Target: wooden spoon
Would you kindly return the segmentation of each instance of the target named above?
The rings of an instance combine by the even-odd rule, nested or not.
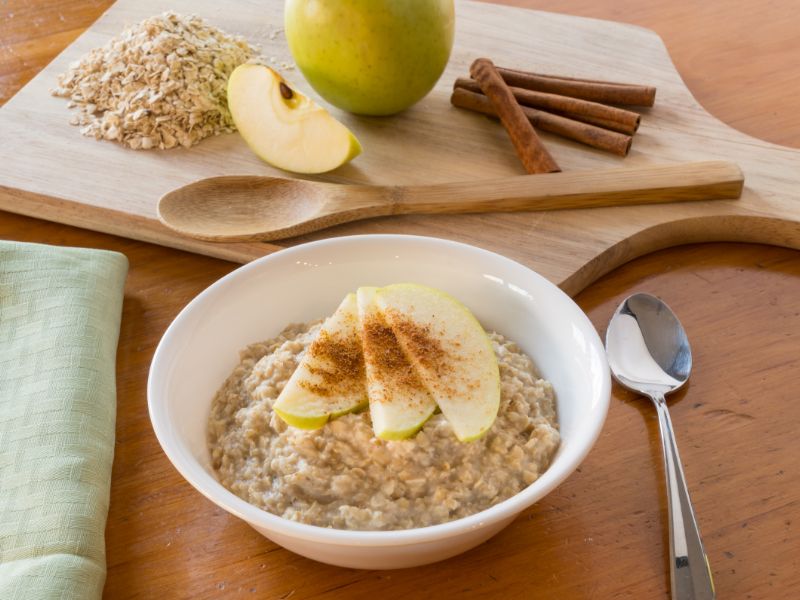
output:
[[[740,197],[743,186],[743,174],[736,164],[720,161],[709,161],[666,165],[519,176],[499,179],[419,186],[379,186],[330,184],[304,180],[251,176],[228,176],[203,179],[165,194],[159,201],[159,218],[166,226],[183,235],[199,239],[219,242],[271,240],[303,234],[338,224],[366,218],[390,215],[420,213],[467,213],[509,211],[536,211],[700,200],[731,199]]]

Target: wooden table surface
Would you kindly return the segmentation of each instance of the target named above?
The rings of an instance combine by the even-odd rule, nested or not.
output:
[[[200,496],[173,470],[154,437],[146,410],[146,377],[154,349],[168,323],[193,296],[237,265],[155,246],[0,212],[0,238],[117,250],[130,258],[117,363],[118,402],[117,439],[107,531],[107,598],[392,598],[396,597],[553,598],[662,598],[668,596],[666,505],[657,424],[650,405],[615,387],[606,427],[589,457],[575,474],[495,538],[464,555],[431,566],[388,572],[355,571],[322,565],[283,550]],[[689,334],[695,355],[691,384],[671,399],[670,407],[690,489],[720,598],[800,598],[800,407],[796,391],[800,382],[800,252],[775,247],[716,243],[669,249],[635,260],[599,280],[575,298],[602,334],[618,301],[637,290],[662,296],[677,311]],[[800,147],[796,100],[800,87],[800,43],[796,0],[716,0],[700,3],[689,0],[516,0],[517,5],[641,24],[660,32],[691,91],[711,113],[748,134],[789,146]],[[5,101],[111,4],[106,0],[1,0],[0,5],[0,103]]]

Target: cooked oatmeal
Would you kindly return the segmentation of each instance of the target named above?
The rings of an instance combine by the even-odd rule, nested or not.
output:
[[[390,530],[429,526],[474,514],[516,494],[539,477],[547,467],[560,441],[552,385],[538,376],[531,360],[512,342],[493,332],[490,336],[500,367],[501,397],[497,419],[487,434],[474,442],[459,442],[442,413],[434,414],[414,438],[389,442],[375,438],[368,411],[336,418],[317,431],[291,428],[274,413],[271,407],[320,327],[320,322],[289,326],[277,338],[245,348],[240,363],[214,397],[208,428],[208,442],[215,471],[224,486],[248,502],[287,519],[320,526],[356,530]]]

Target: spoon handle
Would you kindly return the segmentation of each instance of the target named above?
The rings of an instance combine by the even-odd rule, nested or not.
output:
[[[702,542],[686,484],[667,406],[663,395],[653,395],[652,399],[656,405],[664,455],[669,514],[669,534],[671,554],[670,571],[672,600],[712,600],[716,597],[710,568]]]
[[[627,167],[615,169],[568,172],[510,177],[502,179],[407,187],[393,202],[393,213],[457,213],[507,211],[530,211],[613,206],[699,200],[734,199],[741,195],[744,180],[742,172],[736,164],[724,161],[705,161],[664,165]]]

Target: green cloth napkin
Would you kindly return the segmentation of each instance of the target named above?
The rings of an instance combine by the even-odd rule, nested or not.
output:
[[[114,448],[116,404],[115,385],[115,361],[127,258],[114,252],[0,241],[0,600],[37,598],[88,599],[101,597],[106,574],[104,534]]]

